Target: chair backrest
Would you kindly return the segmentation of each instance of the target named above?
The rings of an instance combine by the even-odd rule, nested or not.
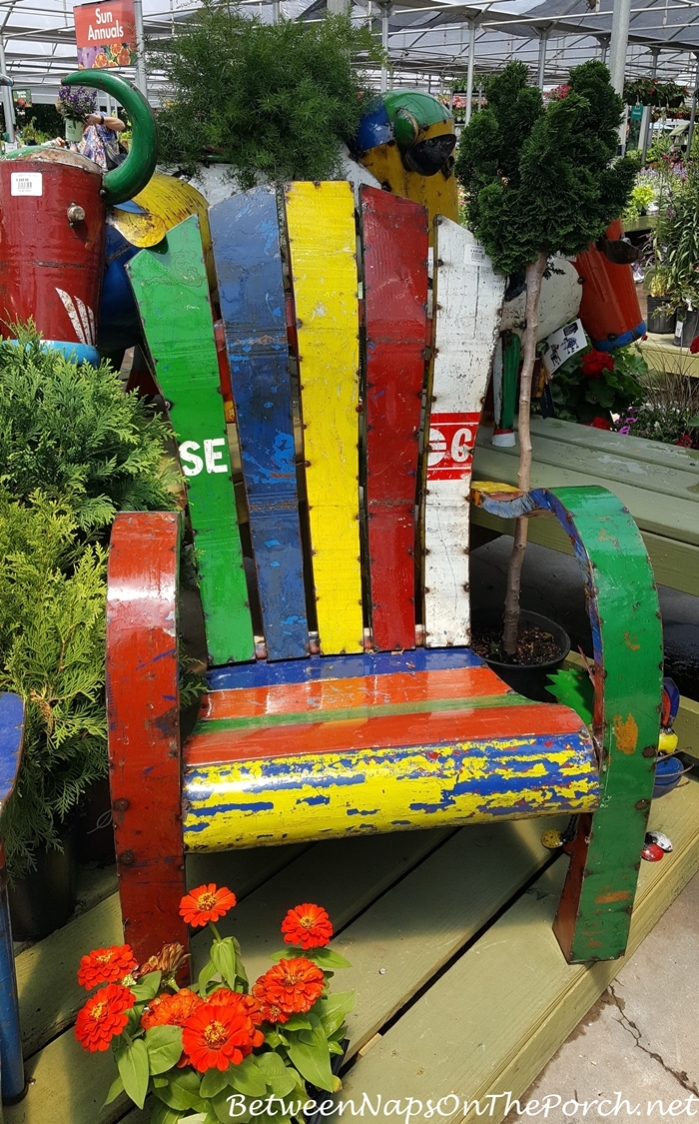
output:
[[[211,208],[210,217],[236,420],[231,449],[227,438],[212,313],[196,216],[170,231],[163,246],[137,254],[128,267],[160,387],[169,405],[187,484],[212,666],[264,656],[273,660],[364,651],[466,645],[470,642],[468,527],[472,451],[498,330],[504,285],[470,232],[447,219],[436,219],[434,270],[429,269],[427,212],[418,204],[369,187],[361,188],[358,208],[349,182],[289,184],[281,200],[269,186],[237,195]],[[287,332],[286,307],[291,296],[295,331]]]

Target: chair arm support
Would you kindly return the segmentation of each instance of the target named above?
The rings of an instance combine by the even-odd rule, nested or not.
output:
[[[16,1103],[23,1098],[26,1092],[18,998],[7,891],[4,846],[0,833],[0,1069],[2,1077],[2,1100],[7,1103]],[[0,693],[0,817],[16,786],[21,759],[25,718],[24,699],[13,693]]]
[[[183,880],[181,825],[181,786],[177,622],[180,515],[174,512],[118,514],[113,527],[109,556],[107,611],[107,696],[111,790],[124,926],[129,940],[129,913],[140,916],[144,936],[133,944],[137,958],[145,959],[173,939],[186,945],[187,931],[177,915]]]
[[[5,807],[15,788],[19,771],[24,732],[25,711],[24,702],[18,695],[11,693],[0,693],[0,811]]]
[[[577,872],[574,853],[570,876],[582,879],[580,911],[584,916],[586,899],[591,917],[583,933],[578,923],[572,948],[566,948],[563,937],[565,893],[557,921],[557,935],[572,960],[605,959],[621,954],[628,929],[628,906],[633,900],[642,844],[652,794],[659,733],[663,659],[662,632],[657,589],[647,551],[634,520],[616,496],[598,486],[539,489],[524,494],[506,485],[475,483],[473,487],[472,502],[502,519],[549,513],[556,516],[570,538],[583,575],[594,650],[595,703],[593,729],[600,753],[601,808],[594,816]],[[567,927],[574,926],[574,919],[565,918]]]

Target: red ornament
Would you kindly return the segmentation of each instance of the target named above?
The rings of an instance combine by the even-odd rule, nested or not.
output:
[[[664,852],[657,844],[651,843],[644,846],[641,853],[642,860],[643,859],[650,862],[656,862],[661,860],[664,856]]]

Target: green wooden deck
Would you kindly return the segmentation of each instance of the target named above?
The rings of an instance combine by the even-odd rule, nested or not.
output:
[[[540,845],[540,833],[554,822],[538,820],[456,830],[441,830],[197,857],[188,866],[192,885],[209,878],[233,887],[241,901],[225,921],[240,938],[248,966],[255,974],[268,966],[267,953],[279,947],[279,923],[288,906],[310,899],[326,905],[340,933],[333,945],[353,962],[353,968],[340,974],[339,987],[356,987],[359,1001],[350,1021],[351,1044],[343,1097],[435,1098],[452,1093],[471,1099],[509,1090],[516,1096],[523,1092],[619,970],[623,961],[587,967],[566,965],[550,930],[564,874],[564,861],[552,858]],[[23,1104],[5,1110],[5,1124],[147,1124],[148,1112],[130,1111],[122,1101],[99,1111],[110,1080],[110,1056],[83,1054],[70,1028],[84,996],[74,978],[81,953],[122,938],[113,871],[88,873],[80,915],[51,937],[18,953],[17,964],[28,1076],[34,1081]],[[659,864],[642,863],[640,889],[630,934],[633,951],[699,866],[699,781],[686,776],[677,790],[653,804],[650,825],[669,834],[676,849]],[[678,725],[682,746],[699,745],[699,704],[684,702]]]
[[[562,420],[532,418],[533,463],[532,468],[532,487],[554,487],[596,484],[610,489],[628,508],[641,530],[659,583],[689,594],[699,595],[699,451],[598,430]],[[481,426],[475,451],[473,480],[496,481],[516,485],[519,448],[497,449],[490,444],[491,431]],[[529,519],[529,538],[534,542],[567,553],[572,553],[571,544],[557,521],[549,517]],[[477,525],[496,532],[512,533],[511,525],[472,507],[472,520]]]

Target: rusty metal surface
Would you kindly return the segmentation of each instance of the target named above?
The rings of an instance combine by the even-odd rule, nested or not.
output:
[[[45,339],[91,346],[96,343],[97,318],[104,265],[105,229],[105,203],[101,196],[102,176],[96,165],[82,158],[49,149],[41,151],[40,158],[0,162],[0,321],[33,319]],[[85,221],[71,224],[68,214],[71,205],[78,205],[85,211]],[[6,324],[0,322],[0,335],[8,336],[12,331]]]
[[[176,612],[179,558],[179,513],[125,513],[117,516],[112,533],[109,562],[107,618],[107,694],[111,791],[116,835],[117,862],[125,937],[141,961],[159,950],[164,943],[178,940],[186,946],[188,933],[177,912],[185,888],[180,817],[180,773],[179,706]]]

